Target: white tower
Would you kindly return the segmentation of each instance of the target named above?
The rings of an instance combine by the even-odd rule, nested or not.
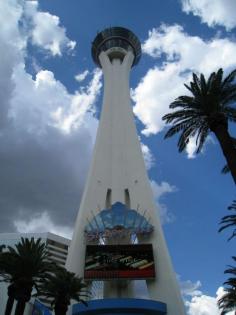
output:
[[[180,292],[167,248],[148,177],[146,171],[134,120],[130,99],[129,76],[131,67],[138,63],[141,55],[141,46],[137,37],[129,30],[119,27],[112,27],[103,31],[96,36],[92,46],[92,55],[95,62],[102,69],[104,76],[104,90],[102,111],[93,156],[87,181],[77,218],[73,237],[68,255],[67,268],[80,276],[84,274],[86,243],[84,235],[85,227],[91,222],[95,220],[101,210],[109,208],[117,202],[125,204],[128,209],[136,209],[144,217],[148,218],[154,229],[147,239],[138,234],[138,244],[147,243],[152,244],[154,257],[156,275],[155,279],[146,280],[150,299],[167,304],[167,315],[184,315],[185,311]],[[104,286],[104,298],[135,298],[129,281],[107,281]],[[119,243],[130,243],[129,237]],[[107,243],[112,244],[111,240]]]

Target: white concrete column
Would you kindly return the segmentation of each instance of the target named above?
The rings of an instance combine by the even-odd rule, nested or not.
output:
[[[125,203],[125,189],[129,192],[131,208],[137,209],[138,204],[140,213],[146,210],[146,216],[150,218],[150,222],[154,227],[154,231],[148,242],[153,245],[156,274],[156,279],[147,281],[150,298],[167,303],[168,315],[184,315],[185,311],[175,274],[167,248],[155,203],[146,170],[134,120],[130,99],[129,76],[134,57],[131,51],[127,52],[123,60],[117,59],[110,60],[108,51],[100,53],[99,59],[101,64],[104,76],[104,90],[102,111],[90,169],[78,215],[66,265],[68,269],[82,276],[84,269],[85,248],[86,244],[83,235],[85,226],[92,217],[91,209],[95,214],[106,207],[106,197],[109,189],[110,201],[113,204],[118,201]],[[131,282],[117,281],[113,281],[105,285],[104,293],[105,297],[134,297]],[[140,239],[140,244],[145,241]]]

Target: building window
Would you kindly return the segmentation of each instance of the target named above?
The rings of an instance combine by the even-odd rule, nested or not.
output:
[[[52,240],[48,239],[47,242],[47,244],[60,248],[66,250],[68,250],[68,246]]]

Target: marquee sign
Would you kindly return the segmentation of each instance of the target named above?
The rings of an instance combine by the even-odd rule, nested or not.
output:
[[[85,279],[98,280],[121,279],[142,279],[155,278],[155,269],[154,262],[152,244],[138,244],[136,245],[87,245],[86,254],[84,276]]]
[[[85,228],[84,233],[85,237],[88,242],[95,241],[99,241],[101,237],[103,240],[112,239],[117,239],[121,238],[130,237],[133,235],[149,236],[153,231],[153,227],[145,216],[146,211],[141,214],[136,210],[127,208],[125,205],[119,202],[115,202],[110,209],[106,209],[102,210],[95,216],[92,211],[92,217]]]
[[[135,235],[148,236],[153,232],[153,227],[141,228],[128,229],[116,227],[112,228],[114,229],[106,229],[102,231],[97,230],[89,231],[85,231],[85,236],[87,241],[89,242],[98,241],[100,238],[105,239],[120,239],[128,237],[130,238]]]

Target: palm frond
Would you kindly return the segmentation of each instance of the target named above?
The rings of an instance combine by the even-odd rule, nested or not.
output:
[[[193,75],[193,81],[191,82],[190,83],[191,88],[192,92],[193,93],[195,97],[201,95],[201,91],[200,82],[196,74],[194,72]]]
[[[232,214],[234,215],[227,215],[222,218],[219,224],[221,225],[221,226],[218,231],[219,233],[227,228],[235,226],[235,228],[232,233],[230,237],[229,236],[228,241],[232,239],[235,235],[236,237],[236,214]],[[232,211],[236,211],[236,200],[234,200],[232,204],[228,207],[228,210]]]
[[[186,129],[190,126],[192,126],[196,124],[196,119],[194,118],[188,118],[184,120],[183,121],[181,116],[179,119],[176,119],[176,123],[178,120],[182,120],[179,123],[177,123],[172,127],[168,130],[164,137],[165,138],[171,137],[172,136],[178,132],[184,129]]]
[[[199,128],[198,131],[196,140],[196,144],[197,148],[196,149],[196,153],[200,153],[201,152],[207,137],[209,133],[209,129],[207,125],[203,123]]]
[[[22,238],[21,241],[16,244],[15,247],[8,246],[7,251],[3,252],[0,256],[0,268],[3,272],[3,280],[10,283],[16,287],[15,293],[16,299],[21,299],[23,293],[29,301],[33,287],[37,288],[37,285],[41,278],[45,278],[49,272],[52,272],[54,264],[48,261],[49,255],[46,250],[46,244],[41,242],[41,239],[34,240],[32,237],[32,239]]]
[[[59,304],[63,302],[64,305],[69,305],[72,299],[87,305],[86,301],[84,299],[90,297],[90,293],[87,289],[87,285],[83,282],[82,278],[77,277],[74,273],[68,271],[64,268],[58,268],[45,279],[42,280],[39,287],[39,294],[38,292],[39,297],[44,297],[49,298],[53,301],[51,302],[52,306],[61,305]]]
[[[177,146],[181,153],[186,147],[189,142],[191,137],[197,135],[196,140],[196,152],[199,153],[202,149],[205,142],[210,131],[216,132],[216,128],[219,124],[225,124],[229,120],[236,123],[236,109],[231,105],[236,102],[236,84],[233,84],[233,80],[236,75],[236,70],[234,71],[223,81],[223,69],[221,68],[215,72],[211,73],[207,80],[205,78],[203,74],[198,75],[193,72],[192,81],[188,84],[183,84],[191,93],[191,95],[182,95],[175,99],[169,106],[170,109],[175,109],[175,111],[165,114],[162,118],[167,124],[171,124],[171,126],[164,137],[168,138],[178,133],[180,134]],[[225,159],[229,160],[229,155],[227,155]],[[236,177],[233,172],[233,178]],[[234,151],[233,147],[230,152]],[[222,119],[218,120],[220,116]]]
[[[209,92],[210,88],[211,90],[212,84],[214,82],[216,74],[214,71],[209,77],[207,81],[207,89]]]
[[[205,78],[203,74],[201,74],[200,77],[201,87],[202,91],[202,95],[204,95],[204,97],[207,93],[207,84]]]
[[[223,89],[226,85],[227,86],[233,82],[236,76],[236,69],[231,72],[229,74],[223,81],[222,83],[222,87]]]
[[[230,170],[228,166],[229,165],[225,165],[222,169],[221,172],[222,174],[226,174],[230,172]]]
[[[230,311],[236,310],[236,268],[232,266],[228,266],[231,268],[226,269],[224,273],[227,274],[231,274],[232,276],[224,282],[225,287],[224,290],[225,293],[224,294],[218,301],[218,305],[220,309],[222,309],[221,315],[226,314]],[[233,260],[236,261],[236,257],[234,256],[233,255]]]
[[[236,308],[236,290],[233,288],[226,288],[225,290],[224,288],[225,294],[219,299],[218,304],[219,308],[222,309],[221,314],[222,315],[224,315],[231,311],[234,311]]]
[[[179,152],[181,152],[186,149],[187,144],[189,143],[190,138],[195,136],[195,134],[197,131],[196,127],[194,126],[190,126],[184,130],[180,136],[179,140],[177,146],[178,144],[178,148]]]
[[[231,91],[224,96],[222,96],[221,101],[222,108],[223,108],[225,112],[225,110],[227,107],[233,104],[235,104],[236,98],[236,89],[235,87],[235,91]]]
[[[212,83],[213,86],[215,91],[218,91],[221,87],[222,80],[223,76],[223,69],[222,68],[218,69],[218,70],[216,74],[215,79]]]
[[[186,108],[190,108],[194,107],[194,98],[192,96],[182,95],[184,96],[180,96],[173,101],[169,106],[169,108],[173,109],[174,108],[179,107]]]
[[[176,120],[180,118],[180,120],[184,120],[188,118],[195,118],[199,117],[199,115],[195,110],[191,110],[189,109],[187,110],[180,110],[173,112],[167,114],[162,117],[163,120],[166,120],[166,123],[169,123],[174,122],[174,124]]]
[[[189,86],[186,84],[183,85],[193,94],[192,88],[191,85]],[[191,83],[190,82],[190,84],[191,84]]]

